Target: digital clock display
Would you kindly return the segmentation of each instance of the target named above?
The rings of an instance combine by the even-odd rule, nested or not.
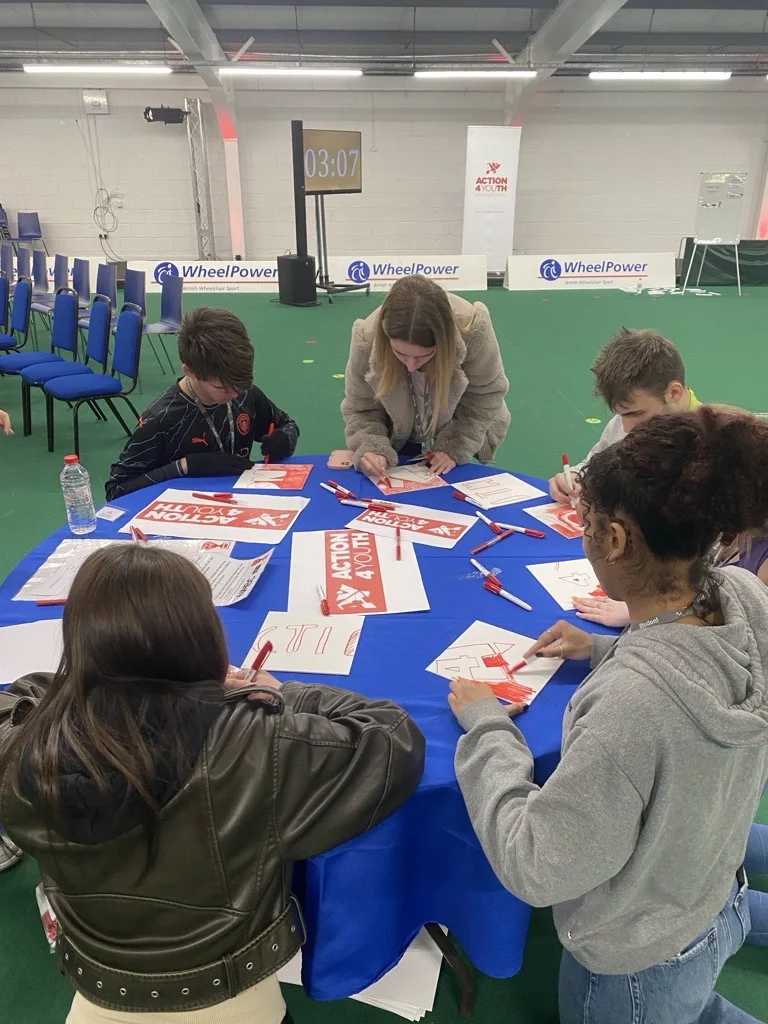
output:
[[[349,193],[362,192],[361,144],[361,133],[354,131],[311,129],[303,129],[304,154],[305,192],[309,195],[323,193]]]

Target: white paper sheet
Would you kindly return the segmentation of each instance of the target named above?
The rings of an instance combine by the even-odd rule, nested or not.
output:
[[[229,540],[260,544],[278,544],[283,540],[308,502],[308,498],[241,494],[236,495],[237,504],[218,503],[211,499],[192,498],[192,492],[178,489],[168,489],[142,510],[128,523],[120,529],[119,533],[130,533],[130,525],[138,526],[146,535]]]
[[[527,568],[563,610],[573,611],[573,597],[603,597],[605,594],[587,558],[560,562],[529,565]]]
[[[63,648],[61,619],[48,619],[26,624],[0,627],[0,683],[7,684],[30,672],[55,672],[58,667]]]
[[[232,559],[227,556],[234,546],[233,542],[181,540],[149,540],[149,546],[174,551],[191,561],[211,583],[214,605],[227,606],[243,599],[250,593],[262,574],[272,555],[271,551],[255,559]],[[108,539],[68,539],[61,542],[49,557],[26,582],[15,596],[14,600],[60,600],[67,597],[72,583],[83,562],[95,551],[108,546],[133,542]]]
[[[298,532],[293,534],[288,605],[290,612],[315,613],[319,610],[318,583],[324,588],[332,615],[360,615],[395,613],[430,610],[413,544],[403,539],[401,545],[402,560],[396,561],[396,541],[364,531],[342,529],[336,531]]]
[[[274,648],[264,667],[270,671],[349,675],[364,622],[363,616],[323,616],[319,610],[312,615],[299,612],[269,612],[241,666],[249,669],[266,641],[270,641]]]
[[[458,676],[490,685],[497,697],[505,702],[530,704],[563,663],[561,659],[539,659],[513,673],[509,670],[522,660],[524,653],[535,643],[534,639],[477,620],[428,666],[427,670],[450,680]]]
[[[446,481],[432,472],[424,465],[415,464],[398,467],[388,473],[386,477],[374,482],[383,495],[390,497],[396,497],[406,493],[439,487],[447,486]]]
[[[378,981],[351,998],[357,1001],[383,1009],[413,1021],[421,1019],[426,1013],[433,1010],[437,986],[442,963],[442,954],[423,928],[416,937],[398,964]],[[281,984],[301,984],[302,957],[300,952],[277,973]]]
[[[528,514],[559,534],[569,539],[576,539],[583,536],[584,528],[578,511],[571,506],[558,503],[551,503],[522,509]]]
[[[348,529],[361,530],[393,539],[396,535],[396,528],[400,526],[402,540],[444,548],[453,548],[456,544],[478,520],[475,516],[467,516],[453,511],[449,512],[418,506],[407,505],[394,510],[378,511],[367,509],[346,525]]]
[[[234,485],[235,489],[302,490],[313,468],[312,464],[267,464],[259,463],[242,473]]]
[[[509,473],[499,473],[454,484],[454,488],[474,500],[486,510],[545,496],[543,491]]]

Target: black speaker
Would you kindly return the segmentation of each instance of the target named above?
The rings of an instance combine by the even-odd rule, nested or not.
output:
[[[279,293],[279,303],[297,306],[309,306],[318,304],[315,279],[316,275],[315,259],[311,256],[289,255],[277,256]]]

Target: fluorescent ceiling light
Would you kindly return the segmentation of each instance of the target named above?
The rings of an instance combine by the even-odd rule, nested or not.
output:
[[[731,78],[732,71],[591,71],[589,77],[591,79],[599,80],[674,81],[725,81]]]
[[[238,75],[249,76],[269,76],[338,77],[360,77],[363,73],[362,69],[315,67],[266,67],[258,65],[229,65],[218,68],[219,76],[234,76]]]
[[[519,70],[455,70],[415,71],[415,78],[442,79],[471,78],[480,79],[497,79],[520,78],[530,79],[536,77],[536,70]]]
[[[23,71],[27,73],[43,73],[58,74],[62,73],[85,74],[138,74],[161,75],[170,74],[172,70],[169,66],[158,65],[108,64],[104,65],[90,64],[81,65],[71,64],[24,64]]]

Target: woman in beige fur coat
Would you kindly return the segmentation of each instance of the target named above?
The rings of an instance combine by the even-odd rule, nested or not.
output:
[[[348,448],[354,452],[355,466],[376,480],[398,463],[398,453],[413,455],[435,453],[429,462],[434,473],[444,473],[475,458],[484,463],[491,462],[509,427],[510,415],[504,399],[509,387],[487,306],[450,294],[425,277],[414,275],[396,281],[380,309],[354,324],[345,380],[345,396],[342,406]]]

